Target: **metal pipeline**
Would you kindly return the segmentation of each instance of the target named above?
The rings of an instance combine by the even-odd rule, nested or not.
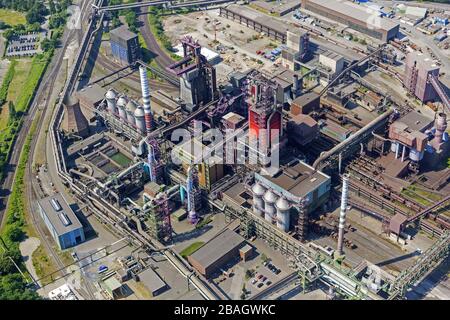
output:
[[[393,113],[394,109],[390,109],[372,121],[356,133],[352,135],[347,139],[343,141],[334,147],[330,150],[322,153],[316,160],[313,165],[313,169],[317,170],[320,164],[331,156],[340,152],[346,147],[358,140],[361,136],[365,134],[369,131],[373,131],[375,126],[376,126],[381,122],[385,120]]]

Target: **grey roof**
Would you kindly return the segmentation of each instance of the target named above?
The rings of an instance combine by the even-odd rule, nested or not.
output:
[[[229,11],[254,21],[271,29],[277,32],[282,34],[289,30],[288,26],[270,17],[255,10],[250,9],[250,8],[238,5],[232,4],[225,8]]]
[[[222,257],[231,251],[237,248],[242,245],[245,241],[243,237],[239,235],[235,232],[227,228],[224,230],[192,254],[190,258],[196,261],[205,268],[213,264]]]
[[[106,90],[100,86],[96,84],[94,84],[94,85],[83,88],[80,90],[76,92],[76,96],[81,99],[86,101],[86,100],[94,104],[101,102],[105,98]]]
[[[152,268],[149,268],[138,274],[139,276],[140,281],[153,293],[166,287],[167,285],[160,277]]]
[[[410,130],[423,132],[427,129],[430,128],[433,123],[433,119],[427,117],[415,111],[414,111],[407,114],[403,117],[398,120],[398,121],[403,123],[407,125]]]
[[[396,27],[400,24],[394,22],[389,19],[385,18],[374,19],[374,13],[367,8],[347,1],[325,0],[303,0],[303,3],[307,2],[315,4],[326,8],[330,11],[334,11],[338,14],[344,17],[350,17],[358,20],[366,25],[375,29],[383,30],[388,31]]]
[[[130,40],[136,37],[137,37],[137,35],[129,30],[125,25],[123,25],[119,27],[110,31],[110,34],[114,35],[126,41]]]
[[[281,189],[283,194],[287,193],[298,198],[303,198],[311,192],[330,179],[330,177],[319,171],[314,170],[312,167],[300,161],[295,161],[286,167],[282,167],[278,174],[272,177],[255,173],[255,179],[261,181],[264,185],[270,184],[281,192],[279,189]]]
[[[293,100],[293,104],[298,104],[296,105],[304,106],[308,104],[312,101],[318,99],[319,99],[319,95],[316,93],[312,91],[305,93],[302,95],[298,97]]]
[[[60,193],[38,200],[38,204],[42,209],[53,227],[56,231],[57,235],[60,236],[67,233],[77,229],[82,228],[82,225],[77,217],[73,211]],[[66,214],[71,223],[67,226],[64,225],[59,216],[62,212]],[[56,212],[51,203],[51,199],[54,199],[58,201],[62,209]]]

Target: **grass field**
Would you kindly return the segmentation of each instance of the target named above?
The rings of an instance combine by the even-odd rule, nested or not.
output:
[[[12,102],[16,105],[17,100],[23,89],[25,83],[29,77],[32,63],[32,59],[20,59],[20,62],[16,65],[15,72],[13,79],[10,84],[7,97],[7,100]]]
[[[193,243],[180,252],[180,255],[184,258],[186,258],[191,255],[201,247],[204,245],[204,242],[200,241]]]
[[[25,15],[19,12],[10,10],[2,9],[0,9],[0,21],[2,21],[9,25],[13,26],[16,25],[21,24],[25,24],[26,22]]]

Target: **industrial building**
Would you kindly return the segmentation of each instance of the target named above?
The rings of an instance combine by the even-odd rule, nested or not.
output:
[[[430,79],[433,77],[439,77],[439,71],[440,69],[438,65],[434,63],[432,59],[421,53],[417,52],[410,52],[406,58],[404,84],[409,92],[419,98],[422,102],[433,101],[437,98],[437,94]]]
[[[226,228],[188,257],[189,263],[199,272],[203,275],[208,278],[218,271],[231,260],[235,259],[240,257],[240,250],[246,243],[244,238],[235,232],[227,228]]]
[[[57,194],[44,198],[38,201],[39,212],[50,233],[61,250],[62,250],[72,247],[85,241],[85,236],[83,227],[73,210],[70,207],[61,194],[57,193]]]
[[[278,228],[286,232],[291,229],[291,209],[292,207],[298,216],[299,223],[301,228],[306,229],[308,213],[312,213],[315,209],[325,203],[328,199],[331,186],[331,178],[323,173],[314,169],[305,163],[296,159],[281,167],[276,175],[270,176],[255,173],[255,183],[252,188],[253,198],[253,211],[255,215],[262,217],[270,223],[276,223]],[[307,234],[303,233],[300,237],[304,238]]]
[[[339,75],[344,68],[345,62],[344,57],[338,54],[331,51],[328,51],[319,55],[319,64],[317,70],[320,76],[320,81],[321,85],[325,86],[338,75]]]
[[[361,7],[348,1],[326,0],[302,0],[302,8],[327,18],[346,25],[355,30],[368,35],[383,42],[387,42],[396,37],[399,31],[399,24],[391,21],[389,19],[377,16]]]
[[[166,290],[168,289],[168,286],[154,270],[150,267],[138,274],[139,280],[149,291],[152,297],[155,297],[161,294]]]
[[[190,36],[186,36],[181,39],[181,43],[183,48],[183,59],[172,64],[165,68],[168,71],[176,75],[180,80],[180,97],[185,104],[185,108],[189,111],[193,111],[195,109],[201,104],[205,105],[214,100],[217,96],[216,77],[216,72],[214,67],[209,63],[207,58],[201,53],[202,46]]]
[[[111,49],[114,57],[119,60],[123,64],[133,64],[138,61],[141,57],[140,47],[137,35],[129,30],[125,25],[124,25],[110,31],[110,39]]]
[[[286,33],[289,29],[289,27],[282,23],[274,19],[249,8],[233,4],[226,7],[219,7],[219,15],[227,18],[233,20],[237,21],[241,24],[253,29],[258,32],[264,32],[269,37],[273,39],[281,42],[286,43],[287,36]]]

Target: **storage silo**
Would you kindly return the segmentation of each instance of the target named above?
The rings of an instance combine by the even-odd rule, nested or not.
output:
[[[282,230],[286,232],[290,231],[289,230],[290,222],[290,208],[291,208],[290,204],[285,197],[280,197],[277,201],[275,205],[276,205],[277,215],[277,227]]]
[[[275,204],[278,199],[277,195],[271,190],[269,188],[264,195],[263,200],[264,198],[264,205],[265,217],[266,221],[271,222],[273,221],[273,219],[276,215],[276,211]]]
[[[136,126],[141,133],[145,133],[146,132],[145,115],[144,109],[140,106],[138,105],[134,113]]]
[[[253,210],[254,214],[262,217],[264,214],[264,202],[263,197],[266,190],[261,184],[257,182],[253,185],[252,189],[253,197]]]
[[[127,121],[132,127],[136,126],[135,118],[134,114],[136,110],[137,106],[137,104],[132,100],[131,100],[127,103],[126,107]]]
[[[125,122],[127,121],[127,115],[125,110],[128,100],[126,96],[120,96],[117,102],[118,112],[120,118]]]
[[[113,89],[109,89],[105,95],[105,96],[107,103],[108,111],[112,114],[117,114],[117,105],[116,107],[117,94]]]

